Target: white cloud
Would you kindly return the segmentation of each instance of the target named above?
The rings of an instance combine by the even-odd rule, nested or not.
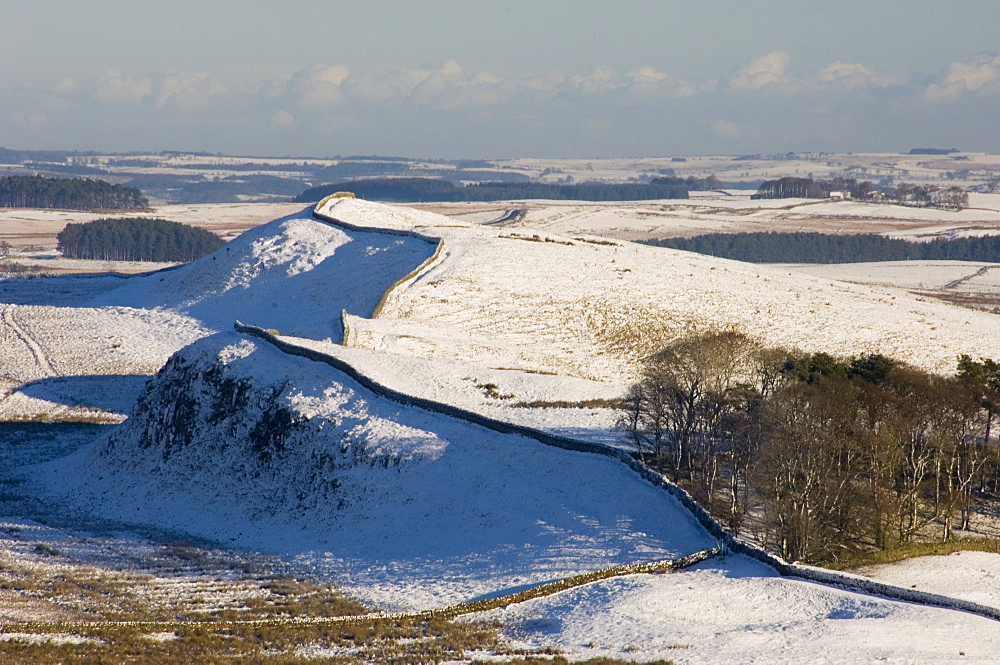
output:
[[[898,78],[888,75],[881,75],[861,63],[846,63],[837,61],[825,67],[808,79],[807,84],[815,88],[829,88],[852,89],[864,87],[888,87],[902,82]]]
[[[742,133],[739,127],[733,123],[722,119],[711,122],[712,131],[718,136],[728,139],[736,139],[741,137]]]
[[[517,151],[648,151],[709,150],[776,151],[842,146],[858,151],[867,144],[888,146],[907,141],[914,127],[938,127],[939,119],[925,101],[963,100],[953,111],[969,118],[969,135],[978,126],[973,144],[983,146],[983,121],[1000,90],[1000,57],[984,55],[950,66],[926,89],[907,77],[880,73],[859,62],[835,61],[807,75],[792,76],[789,54],[774,51],[740,66],[718,79],[684,81],[664,66],[599,67],[586,71],[541,70],[503,73],[471,69],[452,59],[433,67],[366,68],[356,72],[344,65],[322,63],[294,71],[234,69],[227,72],[182,72],[162,73],[109,71],[94,79],[65,78],[31,87],[0,89],[0,117],[15,110],[21,113],[3,118],[24,136],[114,136],[121,147],[142,146],[151,137],[164,146],[182,135],[176,128],[204,127],[204,136],[237,136],[283,146],[295,138],[304,154],[309,153],[309,136],[335,136],[364,154],[398,145],[401,151],[437,153],[451,140],[451,152]],[[664,120],[698,129],[682,138],[673,133],[659,143],[649,138],[661,131]],[[223,138],[205,149],[226,149]],[[584,134],[590,143],[573,143]],[[115,113],[108,113],[107,104],[116,105]]]
[[[568,78],[566,82],[568,88],[575,89],[585,94],[594,94],[603,93],[625,87],[625,83],[617,71],[609,67],[598,67],[586,75],[575,75]]]
[[[386,103],[400,103],[412,95],[413,91],[438,73],[438,70],[405,67],[393,71],[361,74],[353,74],[344,80],[341,87],[346,99],[353,103],[376,105]]]
[[[645,66],[637,70],[627,73],[628,88],[634,91],[651,94],[665,94],[677,97],[689,97],[698,93],[698,86],[673,77],[666,73],[655,69],[649,66]]]
[[[53,92],[59,95],[73,95],[80,91],[80,86],[75,79],[68,77],[63,77],[52,86],[52,92]]]
[[[581,96],[602,96],[606,99],[633,100],[638,97],[662,96],[687,97],[698,94],[698,86],[673,77],[648,65],[643,67],[623,73],[608,67],[597,67],[590,74],[551,78],[545,81],[551,91],[576,93]],[[532,79],[531,83],[518,81],[520,87],[531,85],[533,89],[542,89],[537,84],[539,79]]]
[[[792,83],[792,79],[787,72],[789,57],[787,53],[775,51],[754,60],[735,71],[728,79],[728,87],[734,90],[755,91],[767,86]]]
[[[487,72],[466,73],[459,63],[449,59],[437,69],[403,68],[386,72],[351,75],[344,79],[340,87],[345,104],[362,104],[407,103],[419,106],[446,109],[492,105],[505,102],[518,87],[512,80],[506,80]]]
[[[342,102],[343,98],[342,84],[351,76],[351,71],[344,65],[315,65],[296,72],[287,83],[285,94],[295,99],[295,104],[300,108],[307,111],[317,111],[331,108]]]
[[[107,104],[140,104],[146,96],[153,92],[153,83],[151,78],[147,76],[124,75],[116,70],[107,70],[93,88],[93,92],[99,100]]]
[[[271,120],[272,123],[278,126],[290,126],[294,124],[295,120],[292,114],[284,110],[279,110],[272,115]]]
[[[163,108],[169,105],[185,111],[203,108],[229,94],[229,88],[207,72],[181,72],[167,75],[157,83],[153,103],[156,108]]]
[[[448,60],[439,69],[428,76],[412,89],[411,97],[413,102],[419,105],[431,105],[438,101],[450,91],[468,85],[468,80],[461,66],[455,60]],[[447,95],[453,101],[455,95]],[[445,103],[450,107],[451,103]]]
[[[976,92],[991,93],[1000,93],[1000,57],[992,54],[981,54],[969,62],[960,62],[952,63],[946,70],[938,83],[932,84],[925,89],[924,96],[926,100],[934,102],[952,99],[964,94]]]

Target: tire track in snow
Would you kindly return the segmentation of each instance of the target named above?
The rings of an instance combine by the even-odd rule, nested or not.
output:
[[[52,366],[47,355],[44,350],[33,338],[27,330],[20,325],[15,314],[16,305],[5,304],[0,306],[0,319],[26,347],[34,359],[36,367],[40,369],[42,375],[34,378],[45,378],[59,375]]]

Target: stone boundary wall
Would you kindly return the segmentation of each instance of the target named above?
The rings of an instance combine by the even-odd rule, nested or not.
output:
[[[722,551],[745,555],[774,569],[782,576],[793,577],[892,599],[965,611],[1000,621],[1000,609],[964,600],[896,586],[846,573],[790,563],[760,548],[740,540],[730,533],[683,489],[635,459],[625,451],[600,444],[577,440],[492,418],[451,405],[407,394],[382,385],[342,359],[286,341],[262,328],[236,322],[234,328],[238,332],[259,338],[270,343],[285,353],[324,363],[342,372],[373,393],[401,404],[443,414],[501,433],[533,439],[543,444],[571,451],[600,455],[620,461],[648,482],[666,491],[680,502],[706,531],[717,540]]]
[[[325,198],[316,205],[312,213],[314,218],[320,221],[342,229],[365,232],[374,232],[414,238],[437,246],[434,253],[413,270],[397,280],[385,290],[375,307],[370,318],[378,318],[391,295],[401,286],[415,279],[423,272],[439,260],[444,251],[444,240],[412,231],[398,230],[364,226],[342,221],[318,211],[330,200],[337,197],[332,195]],[[341,315],[344,346],[350,346],[351,333],[345,310]]]
[[[437,248],[433,254],[416,268],[393,283],[383,294],[374,309],[371,318],[378,318],[381,314],[384,307],[389,297],[397,288],[410,281],[415,279],[426,269],[438,261],[444,250],[445,243],[443,239],[440,239],[437,244]]]
[[[69,621],[48,623],[32,622],[19,623],[12,622],[0,627],[0,631],[9,632],[9,628],[35,634],[62,633],[90,628],[106,628],[110,625],[134,627],[157,632],[167,632],[198,624],[217,630],[229,627],[254,626],[337,625],[360,625],[382,621],[429,620],[439,618],[450,619],[464,615],[492,610],[550,595],[602,580],[636,574],[665,574],[681,571],[700,562],[723,554],[719,549],[708,549],[675,559],[617,566],[537,585],[523,591],[481,600],[464,602],[442,608],[409,612],[377,613],[358,615],[298,618],[292,617],[218,621],[212,622],[170,621],[123,621],[111,622],[89,621]]]

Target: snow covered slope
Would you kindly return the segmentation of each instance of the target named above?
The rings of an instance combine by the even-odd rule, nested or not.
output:
[[[517,436],[503,435],[445,416],[398,405],[371,393],[328,366],[294,357],[231,332],[208,337],[177,353],[149,384],[131,418],[95,446],[48,466],[42,478],[55,496],[109,518],[154,523],[241,545],[296,556],[348,585],[361,597],[387,607],[432,607],[619,564],[675,557],[714,546],[714,541],[676,500],[642,480],[618,461],[556,449]]]
[[[768,344],[843,355],[879,352],[939,372],[953,372],[957,355],[1000,357],[1000,316],[916,297],[905,291],[853,284],[685,252],[593,238],[572,238],[531,231],[462,226],[450,219],[352,199],[338,199],[325,204],[322,214],[364,227],[384,226],[444,238],[444,250],[436,263],[393,292],[376,320],[351,317],[349,344],[404,356],[457,359],[493,367],[546,372],[610,382],[625,382],[634,378],[639,360],[674,337],[690,330],[733,327]]]
[[[189,265],[128,280],[126,285],[102,295],[94,305],[124,305],[147,308],[162,308],[187,315],[216,330],[229,330],[235,320],[263,324],[291,334],[338,341],[342,338],[341,310],[367,317],[387,287],[434,253],[435,245],[413,238],[338,229],[311,218],[308,210],[249,230],[219,250]]]
[[[307,210],[251,230],[214,253],[186,266],[127,279],[106,277],[2,280],[0,293],[0,317],[0,417],[96,417],[113,420],[127,415],[136,396],[134,380],[82,380],[68,377],[132,377],[154,373],[174,351],[211,332],[231,329],[234,321],[259,322],[283,332],[336,341],[342,340],[342,311],[369,316],[385,289],[432,254],[436,245],[418,239],[365,232],[350,232],[316,221]],[[133,392],[108,398],[107,384],[116,389],[131,384]]]
[[[995,663],[1000,646],[1000,625],[996,621],[956,611],[898,602],[778,576],[758,563],[738,556],[705,562],[681,574],[634,576],[609,580],[488,614],[504,622],[507,633],[525,648],[555,648],[581,660],[606,656],[645,661],[664,658],[679,664],[754,663],[822,663],[828,665],[888,662],[918,665],[929,663]]]

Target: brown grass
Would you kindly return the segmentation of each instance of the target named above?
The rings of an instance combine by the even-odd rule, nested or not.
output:
[[[988,538],[977,538],[975,539],[956,539],[945,542],[922,542],[912,543],[889,549],[866,552],[835,562],[821,564],[825,567],[837,570],[850,570],[869,566],[892,563],[912,558],[927,556],[943,556],[962,551],[975,551],[993,553],[1000,553],[1000,539]]]

